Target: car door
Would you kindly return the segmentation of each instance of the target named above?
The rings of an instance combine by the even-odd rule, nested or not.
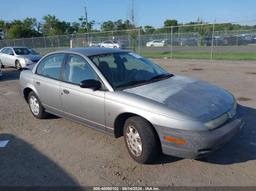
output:
[[[161,42],[159,41],[155,41],[154,43],[156,47],[159,47]]]
[[[99,80],[98,76],[94,70],[86,60],[82,57],[78,55],[70,54],[65,65],[63,73],[63,78],[61,84],[60,83],[61,98],[63,110],[66,114],[68,116],[74,119],[87,124],[89,126],[104,130],[105,126],[105,120],[104,103],[105,91],[101,90],[97,90],[95,91],[91,89],[85,88],[81,88],[79,85],[81,81],[91,79]]]
[[[112,46],[112,42],[110,41],[106,41],[105,46],[107,48],[111,48]]]
[[[46,57],[42,60],[39,63],[34,76],[34,85],[38,93],[39,100],[40,100],[42,104],[45,108],[46,109],[58,114],[61,114],[61,110],[60,89],[60,83],[59,78],[60,80],[61,69],[65,59],[66,54],[62,53],[55,53],[57,54],[52,54]]]
[[[10,48],[9,47],[8,52],[6,56],[6,61],[8,65],[8,66],[15,67],[15,62],[17,58],[16,59],[15,54],[12,48]]]
[[[7,66],[15,67],[15,62],[16,60],[14,52],[12,48],[8,48],[6,52],[8,53],[5,55],[5,61]]]
[[[1,63],[5,66],[8,66],[7,60],[8,48],[3,48],[1,51],[0,55],[0,59]]]

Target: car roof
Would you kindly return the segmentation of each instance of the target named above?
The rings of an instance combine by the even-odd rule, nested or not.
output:
[[[28,47],[20,46],[7,46],[9,47],[4,47],[1,49],[6,48],[25,48],[30,49]]]
[[[125,52],[131,52],[127,50],[126,50],[110,48],[91,47],[87,48],[74,48],[68,49],[61,51],[57,51],[54,53],[63,52],[74,53],[78,53],[83,55],[86,56],[90,56],[104,54],[118,53]]]

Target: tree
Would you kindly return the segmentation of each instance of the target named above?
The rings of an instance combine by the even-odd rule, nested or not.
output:
[[[106,21],[102,23],[101,26],[101,30],[104,31],[113,31],[115,28],[115,24],[111,21]]]
[[[5,21],[4,20],[0,20],[0,28],[3,29],[5,28]]]
[[[120,19],[114,22],[115,28],[115,30],[122,30],[133,29],[136,27],[128,20],[123,21],[123,20]]]
[[[87,19],[86,21],[85,17],[81,17],[77,20],[79,20],[79,28],[77,32],[79,33],[83,33],[90,32],[92,30],[93,26],[95,23],[95,21],[89,21],[87,24]]]
[[[64,22],[66,21],[61,21],[53,15],[48,15],[43,17],[43,22],[44,20],[42,27],[42,31],[45,36],[59,35],[66,34],[67,32],[70,27],[70,23]]]
[[[173,19],[171,20],[172,19],[168,19],[164,21],[164,27],[166,27],[164,28],[173,27],[173,32],[177,32],[178,31],[178,27],[175,26],[178,26],[178,21]],[[172,29],[167,29],[164,31],[170,32],[171,30]]]
[[[178,25],[178,21],[176,20],[172,20],[168,19],[164,21],[164,27],[178,26],[176,25]]]
[[[150,34],[154,33],[155,29],[153,26],[146,25],[145,27],[144,25],[144,31],[146,34]]]
[[[40,30],[39,32],[37,29],[38,23],[36,19],[34,18],[27,18],[23,20],[16,20],[12,21],[9,25],[6,25],[5,29],[7,32],[7,37],[10,38],[19,38],[36,37],[41,36]]]

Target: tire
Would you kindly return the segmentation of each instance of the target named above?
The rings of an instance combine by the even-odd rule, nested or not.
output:
[[[4,66],[1,60],[0,61],[0,69],[3,68],[4,68]]]
[[[127,119],[125,123],[123,132],[124,138],[125,143],[129,154],[136,162],[144,164],[152,163],[159,155],[161,150],[160,145],[160,143],[158,137],[152,127],[147,121],[140,117],[136,116],[135,117],[131,117]]]
[[[36,94],[32,91],[31,91],[28,96],[28,102],[30,110],[34,117],[38,118],[39,119],[43,119],[47,117],[47,113],[44,110],[43,106],[41,104],[39,99]]]
[[[15,63],[15,67],[17,70],[21,70],[22,68],[21,64],[20,64],[19,60],[16,60]]]

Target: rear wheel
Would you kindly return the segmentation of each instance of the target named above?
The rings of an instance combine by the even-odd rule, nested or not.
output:
[[[130,156],[136,161],[140,163],[150,163],[154,161],[158,156],[160,152],[160,144],[157,136],[152,127],[147,121],[140,117],[135,116],[130,118],[126,120],[124,127],[124,133],[123,131],[125,143],[128,150]]]
[[[33,91],[29,93],[28,100],[29,107],[34,117],[38,118],[39,119],[43,119],[47,117],[47,113],[45,112],[43,107],[40,102],[36,94]]]
[[[22,67],[19,60],[16,60],[15,65],[15,66],[17,70],[21,70],[22,68]]]

